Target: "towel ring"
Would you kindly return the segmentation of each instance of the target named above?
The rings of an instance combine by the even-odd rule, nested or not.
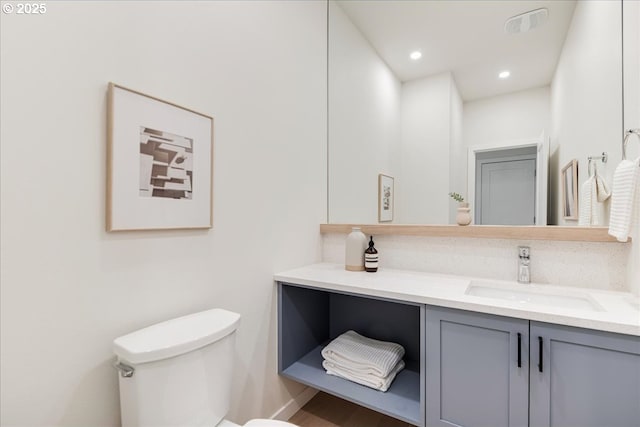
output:
[[[636,128],[638,129],[630,129],[626,131],[626,134],[624,138],[622,156],[623,160],[627,158],[626,156],[626,152],[627,144],[629,141],[629,137],[632,135],[636,135],[638,138],[639,143],[640,141],[640,128]]]

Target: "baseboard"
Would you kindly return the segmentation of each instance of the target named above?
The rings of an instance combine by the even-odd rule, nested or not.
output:
[[[299,394],[293,398],[282,407],[273,414],[270,418],[275,420],[286,421],[290,418],[299,410],[318,393],[318,390],[308,387]]]

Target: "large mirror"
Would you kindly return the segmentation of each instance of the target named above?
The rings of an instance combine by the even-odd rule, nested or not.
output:
[[[574,158],[577,162],[577,188],[597,169],[608,185],[621,158],[622,120],[622,1],[602,0],[554,1],[417,1],[329,1],[328,86],[329,90],[328,173],[328,222],[374,224],[381,220],[399,224],[454,224],[459,205],[448,194],[457,192],[469,202],[475,224],[546,225],[578,225],[578,221],[563,214],[568,194],[563,190],[562,171]],[[594,203],[596,225],[608,224],[608,203]],[[392,182],[393,198],[389,199],[389,187],[379,188],[382,179]],[[392,208],[390,215],[379,215],[382,204]]]

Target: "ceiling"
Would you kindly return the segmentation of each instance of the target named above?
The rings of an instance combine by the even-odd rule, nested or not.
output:
[[[576,0],[530,1],[484,0],[395,0],[368,0],[360,1],[338,0],[337,3],[396,75],[403,82],[447,71],[452,71],[462,98],[466,101],[547,85],[551,82],[573,13]],[[545,24],[527,33],[507,34],[504,30],[505,21],[512,16],[543,7],[548,9],[549,15]],[[419,49],[423,55],[419,61],[410,60],[409,53]],[[498,78],[498,72],[510,69],[511,77],[503,80]]]

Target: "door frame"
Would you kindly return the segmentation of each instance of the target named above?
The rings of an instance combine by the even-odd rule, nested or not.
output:
[[[467,171],[467,193],[469,201],[475,201],[476,158],[476,154],[486,152],[517,148],[536,147],[536,186],[535,205],[536,203],[535,222],[535,226],[547,226],[547,220],[548,186],[549,139],[543,131],[539,138],[511,141],[507,141],[490,144],[471,146],[468,149],[468,153],[467,160],[468,164]],[[475,214],[471,217],[475,218]]]

